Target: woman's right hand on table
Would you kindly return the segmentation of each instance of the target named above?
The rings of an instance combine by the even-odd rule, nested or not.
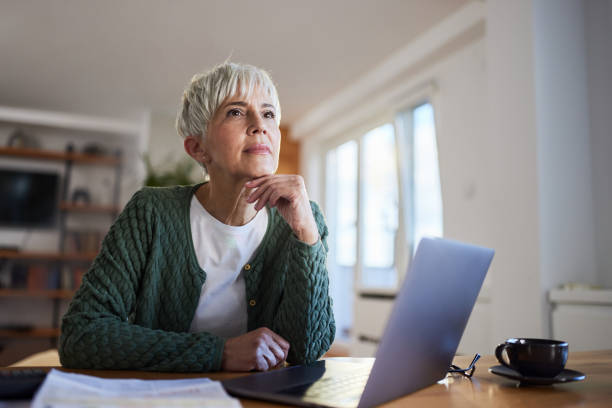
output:
[[[223,352],[222,371],[253,371],[251,370],[265,371],[278,366],[286,360],[290,346],[288,342],[280,336],[268,328],[262,327],[245,334],[232,338],[226,340]]]

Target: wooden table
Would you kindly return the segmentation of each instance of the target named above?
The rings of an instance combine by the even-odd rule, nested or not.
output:
[[[493,356],[485,356],[478,361],[476,372],[471,379],[456,374],[447,376],[445,380],[417,392],[383,405],[388,408],[393,407],[531,407],[612,407],[612,350],[605,351],[583,352],[571,352],[566,367],[586,373],[586,379],[582,381],[550,386],[519,386],[516,381],[488,373],[488,367],[498,364]],[[207,377],[217,381],[249,374],[238,373],[185,374],[124,371],[71,370],[62,368],[63,371],[80,373],[107,378],[167,379]],[[254,407],[280,407],[280,405],[252,400],[242,399],[242,403],[245,408]],[[471,357],[455,357],[454,364],[464,367],[470,363]],[[6,371],[12,368],[1,368]]]

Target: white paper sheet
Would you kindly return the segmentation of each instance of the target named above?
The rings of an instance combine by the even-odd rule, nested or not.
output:
[[[47,376],[32,402],[32,408],[51,408],[98,407],[102,408],[123,407],[219,407],[227,408],[241,407],[239,400],[230,397],[223,388],[220,382],[204,378],[171,380],[106,379],[90,376],[63,372],[53,369]]]

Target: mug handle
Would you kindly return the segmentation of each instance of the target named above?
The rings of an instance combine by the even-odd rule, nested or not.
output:
[[[509,368],[513,368],[502,358],[502,353],[508,345],[504,343],[502,343],[497,346],[495,350],[495,355],[498,361],[503,365]]]

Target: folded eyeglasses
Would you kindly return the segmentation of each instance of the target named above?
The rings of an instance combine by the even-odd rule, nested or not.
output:
[[[447,371],[450,373],[458,373],[470,378],[472,377],[474,372],[475,372],[476,366],[475,367],[476,362],[480,359],[481,355],[477,353],[470,364],[467,368],[463,369],[455,365],[451,365],[449,370]]]

